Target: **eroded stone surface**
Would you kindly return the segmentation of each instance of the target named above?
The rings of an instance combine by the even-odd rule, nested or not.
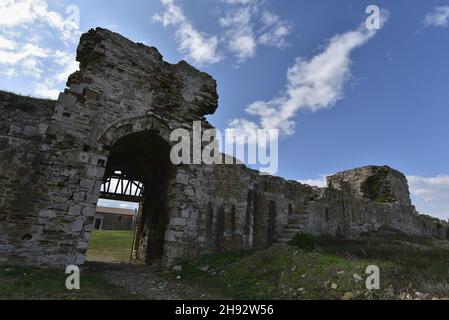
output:
[[[57,265],[83,264],[93,225],[93,215],[103,181],[114,170],[121,169],[144,180],[147,185],[135,256],[142,261],[162,257],[167,266],[179,260],[207,253],[225,250],[262,249],[277,241],[284,242],[299,232],[322,234],[354,236],[362,232],[385,230],[442,238],[448,238],[448,223],[417,214],[411,203],[406,178],[400,173],[387,167],[368,167],[340,173],[328,179],[329,187],[320,189],[275,177],[264,176],[241,165],[194,165],[172,166],[167,159],[172,143],[169,138],[172,130],[179,128],[191,129],[193,121],[202,121],[203,128],[212,128],[203,117],[216,111],[218,101],[216,83],[210,76],[195,69],[184,62],[174,65],[164,62],[157,49],[134,43],[119,35],[103,29],[95,29],[82,36],[76,57],[81,65],[79,71],[70,76],[67,88],[56,102],[22,97],[0,92],[0,262]]]

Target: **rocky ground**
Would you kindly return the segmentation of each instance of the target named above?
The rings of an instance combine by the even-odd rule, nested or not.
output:
[[[157,263],[150,265],[128,264],[96,263],[90,261],[84,268],[90,272],[97,274],[109,282],[126,290],[137,299],[154,300],[206,300],[223,299],[224,297],[205,289],[205,288],[191,283],[187,283],[162,271]]]
[[[189,283],[199,283],[217,289],[228,297],[235,299],[289,300],[449,300],[449,242],[423,238],[417,238],[401,235],[370,234],[354,239],[316,237],[305,235],[298,236],[288,245],[281,245],[257,252],[225,253],[202,257],[182,265],[175,274]],[[371,290],[367,289],[366,282],[371,274],[366,272],[371,265],[378,267],[380,274],[379,289]]]

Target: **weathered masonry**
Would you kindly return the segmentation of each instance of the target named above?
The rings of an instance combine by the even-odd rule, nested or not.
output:
[[[387,167],[368,167],[341,173],[329,178],[329,188],[316,188],[270,176],[262,176],[242,165],[193,165],[173,166],[169,157],[172,144],[169,137],[172,130],[179,128],[191,129],[193,121],[202,121],[203,128],[211,128],[204,117],[215,112],[218,102],[216,83],[209,75],[200,72],[184,62],[173,65],[166,63],[156,49],[132,42],[119,35],[103,29],[95,29],[83,35],[77,53],[80,70],[69,77],[66,91],[60,94],[58,101],[39,100],[0,92],[0,262],[54,265],[83,264],[94,222],[96,206],[103,183],[118,173],[144,186],[142,195],[143,211],[139,226],[138,259],[145,261],[162,258],[167,266],[178,260],[210,252],[243,249],[263,249],[276,242],[284,242],[299,232],[353,236],[366,231],[389,230],[441,238],[448,238],[448,223],[418,214],[411,203],[406,178],[400,173]]]

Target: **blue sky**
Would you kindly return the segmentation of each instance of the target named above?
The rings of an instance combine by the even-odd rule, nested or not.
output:
[[[447,219],[449,215],[449,125],[449,1],[378,0],[374,1],[324,0],[137,0],[130,1],[108,0],[86,1],[2,0],[0,4],[0,88],[34,96],[54,98],[65,86],[65,77],[77,68],[74,56],[80,33],[99,26],[118,32],[133,40],[157,47],[168,62],[175,63],[182,59],[209,73],[218,81],[220,98],[219,110],[207,119],[222,131],[234,120],[233,126],[244,128],[250,126],[281,129],[279,149],[279,175],[288,179],[305,181],[314,184],[323,184],[323,176],[347,169],[371,164],[391,166],[405,173],[409,179],[414,201],[421,212]],[[365,10],[372,3],[383,9],[382,16],[389,18],[378,32],[369,32],[362,27],[367,17]],[[79,9],[79,26],[76,16]]]

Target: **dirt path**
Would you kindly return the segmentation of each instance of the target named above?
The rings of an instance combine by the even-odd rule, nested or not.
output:
[[[171,279],[161,271],[158,264],[149,265],[127,264],[120,264],[97,262],[88,262],[84,268],[89,271],[124,289],[130,293],[137,296],[138,299],[151,300],[215,300],[224,298],[198,287],[188,284],[181,280],[177,280]]]

